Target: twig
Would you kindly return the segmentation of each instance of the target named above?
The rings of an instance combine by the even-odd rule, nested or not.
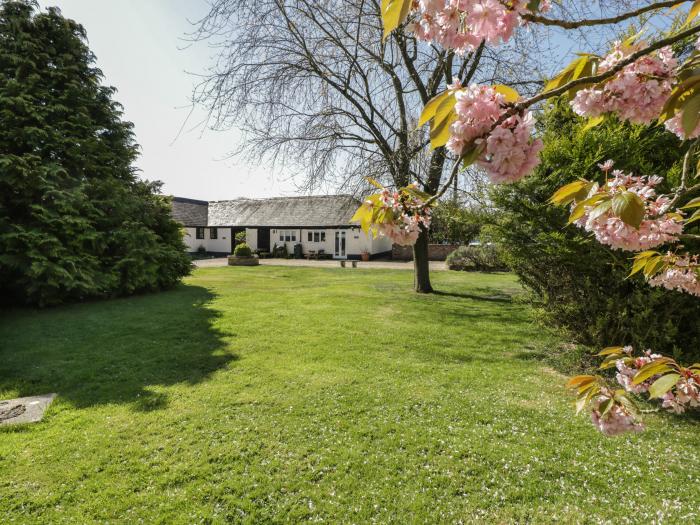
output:
[[[543,25],[560,27],[566,29],[571,29],[601,25],[606,25],[615,24],[641,15],[648,12],[685,3],[692,0],[671,0],[656,3],[617,16],[597,19],[588,19],[571,21],[552,19],[531,13],[521,14],[521,18],[527,21]]]

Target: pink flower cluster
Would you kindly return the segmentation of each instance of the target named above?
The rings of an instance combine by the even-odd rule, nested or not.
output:
[[[662,287],[671,290],[675,290],[688,293],[692,295],[700,296],[700,256],[687,254],[679,257],[669,253],[666,257],[671,266],[649,279],[650,286]]]
[[[539,154],[543,147],[542,139],[532,139],[532,133],[534,126],[534,119],[529,112],[522,116],[513,116],[494,129],[487,139],[485,152],[477,163],[484,169],[493,183],[511,183],[519,180],[531,172],[540,163]]]
[[[672,389],[665,393],[661,398],[663,408],[675,413],[682,413],[689,407],[695,408],[700,407],[700,377],[687,369],[683,369],[681,376]],[[618,359],[615,364],[618,371],[616,378],[618,382],[626,391],[638,394],[647,393],[651,385],[661,376],[656,374],[635,386],[632,382],[634,377],[642,367],[663,357],[658,354],[654,354],[648,349],[641,357]],[[632,355],[632,347],[628,346],[624,348],[626,354]]]
[[[381,222],[374,224],[379,234],[389,237],[395,244],[406,246],[414,245],[420,233],[421,227],[429,228],[431,220],[431,207],[424,206],[422,201],[415,197],[404,200],[399,192],[393,192],[385,188],[380,195],[381,208],[388,212],[387,216],[391,218],[386,222]],[[367,205],[372,206],[372,202],[367,200]]]
[[[653,382],[652,380],[647,380],[636,385],[633,384],[633,378],[642,367],[651,362],[662,357],[660,354],[653,354],[648,349],[643,356],[634,358],[633,361],[626,362],[626,359],[618,359],[615,363],[617,369],[616,380],[626,391],[637,394],[646,393]],[[624,352],[631,356],[633,351],[632,346],[625,346]]]
[[[645,207],[645,216],[638,229],[626,224],[610,210],[597,216],[591,214],[596,207],[586,207],[586,212],[575,224],[594,234],[598,241],[615,249],[620,249],[630,251],[637,251],[649,249],[668,243],[676,242],[684,226],[674,218],[663,213],[669,202],[668,198],[664,196],[656,197],[655,187],[664,179],[654,176],[634,176],[626,174],[619,170],[614,170],[612,179],[599,189],[599,193],[606,193],[613,197],[618,193],[625,191],[635,192],[643,200]],[[606,172],[612,168],[612,161],[608,161],[599,167]]]
[[[613,394],[604,389],[602,394],[596,397],[592,402],[591,421],[597,427],[599,431],[608,436],[613,436],[632,431],[637,432],[644,430],[644,426],[635,419],[635,418],[624,406],[613,401],[614,405],[603,415],[601,412],[601,405],[612,397]]]
[[[522,23],[520,15],[530,11],[526,8],[527,0],[511,0],[508,4],[499,0],[417,0],[416,20],[408,25],[407,30],[415,34],[418,40],[437,43],[444,47],[453,49],[460,54],[473,50],[483,41],[493,45],[511,38],[515,28]],[[548,0],[541,3],[540,11],[546,11],[550,4]]]
[[[696,127],[690,135],[686,136],[685,132],[682,125],[682,119],[683,111],[680,111],[673,117],[665,122],[665,126],[667,130],[673,133],[678,136],[681,140],[692,139],[696,138],[700,136],[700,122]]]
[[[640,124],[648,124],[658,117],[672,89],[672,80],[677,66],[677,62],[670,47],[664,47],[655,55],[647,55],[626,66],[601,87],[586,88],[578,91],[571,104],[576,113],[583,116],[594,117],[610,112],[618,115],[621,119]],[[600,62],[598,71],[602,73],[610,69],[621,60],[641,47],[641,43],[637,46],[625,46],[618,41],[611,52]]]
[[[492,130],[484,142],[483,138],[505,111],[505,97],[488,86],[470,85],[455,92],[457,120],[450,126],[450,136],[446,148],[459,156],[469,144],[482,144],[483,151],[478,160],[478,164],[484,169],[492,182],[497,183],[515,182],[530,172],[539,162],[539,153],[543,145],[541,140],[532,138],[534,120],[530,111],[522,116],[518,115],[509,118]]]

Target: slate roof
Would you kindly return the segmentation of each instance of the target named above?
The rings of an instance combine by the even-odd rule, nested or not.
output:
[[[172,197],[172,216],[175,221],[179,222],[184,226],[188,227],[207,226],[208,214],[208,202],[197,200],[178,197]]]
[[[329,195],[321,196],[285,197],[262,199],[239,199],[223,201],[209,201],[208,220],[208,226],[269,227],[301,227],[344,226],[351,224],[351,218],[361,202],[352,196],[344,195]]]

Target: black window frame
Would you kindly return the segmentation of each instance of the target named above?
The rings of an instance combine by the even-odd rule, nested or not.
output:
[[[195,230],[196,228],[195,236],[196,234],[196,239],[200,240],[205,238],[205,232],[204,234],[205,227],[196,227]]]

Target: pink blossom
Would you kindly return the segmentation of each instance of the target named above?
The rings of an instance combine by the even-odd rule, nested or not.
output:
[[[372,224],[378,234],[389,237],[396,244],[407,246],[415,244],[422,228],[429,228],[431,220],[431,209],[416,197],[407,197],[398,192],[384,188],[379,195],[379,206],[384,212],[385,221]],[[369,199],[365,205],[371,208],[376,205]]]
[[[460,54],[473,50],[483,41],[493,44],[509,41],[516,27],[523,23],[521,16],[528,12],[526,0],[513,0],[509,6],[504,2],[496,0],[418,0],[416,14],[418,22],[407,25],[407,30],[412,31],[418,40],[435,42]],[[540,11],[546,11],[550,6],[550,2],[546,1],[541,4]]]
[[[655,176],[649,177],[638,177],[627,174],[615,169],[612,173],[613,178],[598,190],[599,193],[606,193],[613,197],[619,192],[628,191],[636,193],[642,200],[645,206],[645,215],[639,227],[635,228],[625,223],[610,210],[597,216],[591,214],[596,207],[586,207],[585,213],[575,224],[594,234],[598,241],[615,249],[630,251],[638,251],[654,248],[664,244],[678,242],[678,236],[683,232],[683,225],[676,217],[667,215],[664,211],[669,201],[667,197],[656,197],[655,186],[664,179]]]
[[[533,115],[528,112],[521,116],[510,117],[490,132],[489,131],[502,115],[506,109],[504,96],[487,86],[472,85],[455,92],[456,103],[454,108],[458,119],[450,126],[450,137],[447,143],[448,150],[460,156],[467,145],[482,141],[487,132],[483,151],[478,160],[478,165],[484,169],[492,182],[497,183],[515,182],[532,171],[539,162],[539,153],[542,148],[542,140],[532,138],[534,123]]]
[[[677,64],[670,47],[664,47],[654,55],[647,55],[626,66],[600,88],[589,88],[578,91],[571,104],[577,114],[589,117],[596,117],[606,113],[614,113],[622,119],[634,123],[647,124],[657,118],[672,89],[672,80]],[[637,50],[639,46],[625,46],[618,41],[611,52],[599,63],[599,73],[607,71],[631,53]]]
[[[698,255],[692,256],[688,254],[680,257],[670,253],[666,257],[666,261],[670,263],[670,266],[649,279],[650,286],[662,287],[671,290],[675,290],[693,295],[700,296],[700,263]]]
[[[612,407],[602,416],[600,409],[602,404],[610,399],[611,395],[605,393],[594,399],[592,406],[591,419],[594,425],[604,434],[608,436],[613,436],[632,431],[637,432],[644,430],[644,426],[635,420],[634,416],[623,406],[614,401]]]
[[[682,119],[683,111],[679,112],[673,117],[665,122],[665,126],[667,130],[675,134],[682,140],[692,139],[696,138],[700,136],[700,121],[690,135],[686,136],[685,132],[682,125]]]

